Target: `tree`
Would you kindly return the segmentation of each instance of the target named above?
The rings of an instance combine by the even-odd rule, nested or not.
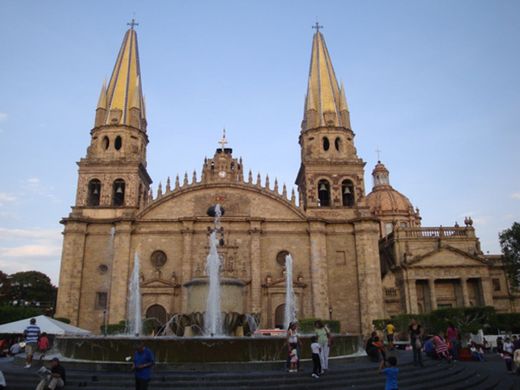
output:
[[[3,302],[13,306],[26,306],[50,308],[55,306],[57,289],[52,284],[48,276],[38,271],[27,271],[13,274],[7,277],[4,282],[7,288],[0,291],[5,293],[2,300]]]
[[[503,262],[511,285],[514,289],[518,289],[520,286],[520,223],[514,222],[511,228],[502,231],[499,235],[500,244],[502,249],[503,257]]]

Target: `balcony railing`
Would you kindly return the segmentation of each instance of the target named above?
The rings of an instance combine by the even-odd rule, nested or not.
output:
[[[464,238],[474,237],[474,231],[472,228],[460,227],[408,227],[406,228],[398,228],[391,234],[392,238]]]

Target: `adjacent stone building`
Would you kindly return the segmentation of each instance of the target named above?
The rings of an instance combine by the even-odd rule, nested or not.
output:
[[[322,33],[314,33],[307,93],[299,141],[301,148],[301,166],[296,178],[297,194],[279,183],[244,170],[243,160],[235,157],[224,136],[214,155],[204,160],[200,179],[195,173],[160,184],[154,197],[151,188],[152,181],[146,169],[147,125],[141,78],[136,31],[132,27],[126,32],[109,84],[102,87],[86,157],[80,160],[76,202],[69,216],[61,220],[65,226],[57,309],[57,316],[71,319],[72,324],[98,332],[103,322],[116,323],[126,318],[129,280],[135,255],[140,259],[143,316],[157,318],[163,322],[173,314],[204,310],[204,297],[196,282],[205,277],[205,260],[208,253],[208,234],[214,219],[207,214],[208,208],[218,203],[224,208],[222,240],[219,250],[222,259],[223,311],[260,313],[262,327],[280,326],[283,322],[285,292],[284,261],[289,252],[294,260],[293,285],[297,300],[299,318],[313,317],[340,320],[344,332],[367,333],[373,320],[401,312],[420,312],[443,306],[492,304],[505,311],[516,310],[498,258],[484,257],[472,227],[421,228],[421,218],[408,199],[390,186],[388,170],[380,163],[374,169],[374,190],[365,196],[365,163],[357,154],[344,87],[338,84]]]

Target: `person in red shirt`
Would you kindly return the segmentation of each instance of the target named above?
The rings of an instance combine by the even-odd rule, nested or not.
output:
[[[458,352],[460,347],[459,338],[459,332],[457,328],[450,322],[447,329],[446,333],[446,337],[449,342],[450,346],[450,352],[454,360],[458,360]]]
[[[47,335],[44,331],[40,336],[39,340],[38,341],[38,349],[41,354],[40,358],[40,362],[42,360],[49,348],[49,340]]]

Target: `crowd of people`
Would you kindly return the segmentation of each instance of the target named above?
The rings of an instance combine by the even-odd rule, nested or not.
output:
[[[398,342],[401,347],[411,350],[413,355],[413,365],[424,368],[423,354],[434,360],[444,361],[449,364],[460,359],[482,362],[486,360],[486,353],[493,351],[490,344],[484,337],[481,343],[471,340],[467,343],[467,348],[462,348],[460,332],[453,323],[448,323],[446,331],[440,331],[435,334],[426,334],[420,323],[413,319],[406,330],[402,330],[401,334],[405,334],[406,341]],[[365,350],[370,360],[374,362],[380,362],[380,369],[387,377],[387,384],[397,383],[395,378],[398,371],[388,369],[396,366],[393,355],[387,359],[388,351],[395,348],[397,330],[394,324],[390,321],[385,325],[386,345],[378,332],[374,331],[366,341]],[[508,372],[520,375],[520,339],[516,336],[502,338],[498,337],[495,351],[503,358]],[[465,352],[465,356],[461,356],[461,352]]]
[[[398,346],[403,347],[406,342],[406,349],[412,350],[414,366],[424,367],[423,354],[431,358],[449,363],[461,359],[461,334],[453,324],[449,323],[446,330],[432,335],[426,334],[424,328],[416,320],[412,320],[404,333],[407,337],[407,342],[398,341],[398,328],[390,321],[385,324],[384,337],[374,330],[366,342],[365,349],[370,360],[379,363],[379,371],[386,376],[386,390],[397,389],[397,378],[399,370],[396,356],[388,353]],[[31,320],[22,337],[13,337],[0,340],[0,356],[13,356],[25,351],[26,355],[26,369],[31,367],[35,352],[40,352],[40,361],[50,347],[49,337],[37,326],[35,318]],[[313,366],[312,377],[317,379],[328,370],[329,353],[333,341],[331,332],[322,321],[318,320],[314,323],[314,330],[311,339],[310,350]],[[152,376],[152,368],[155,363],[153,352],[141,342],[137,346],[134,355],[126,359],[132,362],[131,368],[135,374],[135,390],[147,390]],[[495,351],[504,359],[507,371],[520,375],[520,339],[516,336],[510,337],[497,337]],[[50,362],[50,368],[42,367],[38,372],[41,378],[35,390],[65,388],[66,370],[55,356]],[[297,322],[292,322],[287,329],[287,359],[286,364],[288,372],[298,372],[300,368],[300,361],[302,354],[302,345]],[[470,341],[464,357],[480,362],[486,361],[486,354],[492,351],[491,345],[484,338],[481,343]],[[0,390],[5,382],[4,378],[0,376]]]

